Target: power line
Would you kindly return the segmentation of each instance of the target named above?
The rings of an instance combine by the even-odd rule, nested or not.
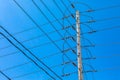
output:
[[[98,30],[91,31],[82,33],[80,34],[90,34],[96,32],[104,31],[113,29],[118,28],[120,28],[120,26],[113,26],[115,27],[105,28]],[[21,43],[29,41],[35,39],[39,38],[45,35],[43,34],[42,34],[38,36],[27,40],[21,42]],[[96,21],[100,21],[115,19],[120,18],[120,17],[110,17],[112,18],[108,18],[102,19],[100,20],[100,19]],[[2,48],[0,48],[0,50],[11,47],[11,45],[7,45],[9,46],[6,46]],[[51,34],[57,31],[52,31],[47,34]],[[60,30],[62,30],[61,28]]]
[[[86,34],[90,34],[98,32],[106,31],[116,29],[120,28],[119,24],[118,26],[116,26],[105,28],[96,30],[85,32],[81,33],[81,35]]]
[[[6,74],[1,71],[0,72],[1,74],[9,80],[13,80],[11,78],[6,75]]]
[[[2,69],[2,71],[6,71],[12,69],[25,65],[31,63],[31,61],[27,62],[26,62],[22,64],[11,67],[10,68]],[[26,76],[32,74],[40,72],[38,71],[40,70],[36,71],[26,74],[22,75],[18,77],[14,77],[17,78],[18,78]],[[119,67],[117,68],[110,68],[97,70],[97,72],[99,72],[105,70],[115,70],[119,69]],[[51,66],[51,68],[53,68],[58,67],[63,65],[64,63],[60,64],[54,66]],[[72,62],[65,62],[65,64],[70,64]],[[89,71],[84,71],[84,73],[88,72]],[[96,58],[101,58],[101,56],[100,56]],[[76,60],[77,59],[73,60],[76,61]],[[104,56],[103,55],[103,57],[104,57]],[[69,75],[68,74],[68,76],[69,76]]]
[[[6,71],[16,68],[32,63],[32,61],[28,61],[23,63],[24,63],[13,66],[12,67],[8,67],[8,68],[2,69],[2,71]],[[76,66],[77,65],[72,63],[73,62],[67,61],[61,64],[58,64],[50,67],[50,68],[55,68],[64,65],[64,64],[67,65],[67,64],[71,64],[71,63]],[[46,58],[49,58],[54,56],[60,54],[59,52],[58,53],[55,53],[47,56],[44,56],[45,57],[39,58],[40,60],[46,59]],[[90,58],[82,58],[83,60],[90,59]],[[77,59],[75,59],[71,61],[77,61]],[[101,58],[101,56],[100,57],[97,57],[97,58]],[[93,59],[92,57],[91,59]],[[95,58],[96,59],[96,58]]]
[[[109,9],[113,8],[117,8],[120,7],[120,5],[113,5],[115,6],[111,6],[100,8],[92,10],[82,11],[85,12],[91,12],[94,11],[92,12],[96,11]],[[36,27],[33,27],[29,28],[25,30],[14,33],[12,34],[15,35],[31,30],[36,29]],[[72,15],[68,15],[67,17],[65,15],[63,18],[61,18],[51,21],[51,23],[53,23],[57,21],[58,20],[63,20],[64,17],[65,17],[65,19],[69,17]],[[42,27],[49,24],[49,22],[45,23],[40,25]],[[4,37],[0,38],[1,39]],[[82,12],[81,11],[81,13],[82,13]]]
[[[2,29],[8,34],[17,42],[26,50],[33,56],[43,65],[48,68],[51,72],[57,76],[57,74],[44,63],[40,60],[39,60],[37,56],[35,55],[28,49],[20,42],[14,37],[5,29],[1,26]],[[54,78],[53,78],[50,74],[51,78],[56,79]],[[48,74],[48,73],[47,72],[47,74]]]
[[[93,33],[100,32],[104,31],[109,30],[120,28],[119,24],[118,26],[114,26],[112,27],[100,29],[86,32],[81,33],[81,35],[85,34],[89,34]],[[21,43],[27,42],[32,40],[35,39],[39,38],[43,36],[44,36],[44,34],[40,34],[42,35],[37,35],[39,36],[35,37],[22,41]],[[5,49],[11,47],[11,45],[10,45],[0,48],[0,50]],[[55,32],[57,31],[52,31],[47,34],[50,34]],[[56,39],[55,42],[57,41]],[[109,19],[108,17],[107,19]],[[62,30],[61,28],[60,30]],[[46,42],[45,44],[47,44]],[[116,18],[116,17],[115,16],[115,18]],[[60,38],[60,40],[61,40],[61,39]]]
[[[17,76],[11,78],[14,79],[15,79],[26,76],[33,74],[39,73],[41,71],[39,70],[31,72],[30,73],[24,74]],[[18,67],[31,63],[30,61],[16,66],[10,67],[12,68],[3,69],[3,71],[5,71]],[[52,68],[56,66],[52,66],[51,68]],[[62,64],[61,63],[61,65],[62,65]]]
[[[107,18],[95,20],[91,21],[81,22],[80,24],[88,23],[93,22],[98,22],[96,21],[100,22],[98,21],[103,21],[115,19],[119,19],[120,17],[120,16],[116,16],[116,17]],[[32,28],[31,28],[18,32],[11,34],[13,35],[17,35],[24,32],[34,29],[36,28],[34,27]],[[37,37],[29,39],[31,40],[32,39],[36,39],[40,37],[42,37],[46,34],[40,34],[42,35],[38,35]],[[47,33],[50,34],[56,33],[56,31],[54,30]],[[91,32],[85,32],[86,35],[88,33],[88,34],[94,32],[94,31]],[[61,29],[57,29],[60,31],[65,30],[63,28]],[[70,28],[70,26],[76,25],[74,24],[71,25],[67,27]],[[0,40],[5,38],[3,37],[1,37]],[[80,33],[83,34],[85,33]],[[7,37],[9,37],[8,35]],[[26,41],[27,41],[27,40],[26,39]],[[29,40],[28,39],[28,41],[29,41]],[[24,42],[24,41],[23,40],[23,42]]]
[[[64,2],[65,1],[61,0],[62,4],[65,6],[66,10],[68,10],[69,13],[72,14],[68,7],[67,6]],[[70,1],[69,0],[69,2],[70,2]]]
[[[19,51],[17,51],[3,55],[0,56],[0,58],[2,58],[12,55],[19,53]],[[33,47],[31,47],[27,49],[32,49],[37,48],[43,45],[38,45]],[[60,54],[61,52],[61,51],[59,52],[58,52],[51,54],[51,55]],[[72,49],[69,48],[64,50],[62,52],[67,51],[66,52]],[[75,48],[77,47],[73,47],[71,48]],[[47,44],[49,44],[48,42]],[[45,58],[44,56],[43,58]],[[51,42],[50,41],[50,43],[51,43]],[[46,44],[46,43],[45,42],[45,44]],[[49,56],[50,56],[50,55],[49,55]]]
[[[17,76],[12,77],[12,79],[15,79],[27,76],[33,74],[39,73],[41,71],[39,70],[36,71],[24,74]],[[56,79],[55,78],[55,80],[56,80]]]
[[[115,8],[119,8],[120,6],[120,5],[112,5],[114,6],[103,7],[103,8],[91,9],[85,11],[81,11],[80,13],[91,12],[93,12],[105,10]]]
[[[26,29],[12,34],[13,35],[17,35],[22,33],[25,32],[35,29],[38,29],[35,27],[31,27],[33,28]],[[47,33],[49,34],[56,33],[56,31],[54,30],[49,32]],[[40,35],[38,36],[41,37],[42,37],[46,34],[42,34]],[[59,28],[61,29],[57,29],[60,31],[65,30],[63,29]],[[5,38],[3,37],[1,37],[0,40]],[[7,37],[9,37],[8,35]],[[42,27],[42,26],[41,25],[41,27]]]
[[[14,69],[28,64],[32,63],[32,61],[29,61],[22,63],[14,66],[3,69],[0,71],[6,71]]]
[[[13,35],[17,35],[21,33],[29,31],[34,29],[38,29],[36,27],[32,27],[27,29],[14,33],[13,34]],[[56,18],[58,19],[51,21],[52,24],[53,23],[64,19],[63,18],[64,18],[65,19],[71,16],[72,15],[67,15],[69,16],[66,16],[62,18],[58,18],[60,19]],[[45,23],[40,25],[42,27],[47,26],[45,25],[51,24],[48,22]],[[54,31],[48,32],[49,33],[47,34],[56,32],[54,29]],[[4,39],[4,37],[1,37],[0,39]],[[61,31],[62,30],[64,29],[57,29]],[[43,35],[44,35],[44,34],[43,33]],[[8,35],[8,37],[9,37],[9,36]]]
[[[30,63],[32,63],[32,61],[30,61],[17,65],[4,69],[1,70],[4,71],[10,70],[15,68],[20,67],[24,65],[26,65]],[[104,56],[97,56],[93,59],[96,59],[107,58],[118,57],[120,56],[120,54],[112,54],[114,55]],[[59,51],[58,53],[50,54],[52,55],[45,56],[41,58],[40,59],[40,60],[48,58],[56,55],[60,54]],[[50,67],[53,68],[58,67],[63,65],[64,64],[69,64],[73,62],[68,62],[70,61],[64,63],[60,64],[58,64]],[[83,60],[86,59],[85,60],[90,58],[82,58]],[[76,58],[75,60],[71,60],[73,61],[77,61]],[[91,59],[92,59],[92,58],[91,57]]]
[[[35,47],[40,46],[38,47],[49,45],[47,44],[52,44],[52,42],[48,42],[44,43],[34,46]],[[24,43],[32,40],[35,39],[39,38],[41,36],[38,36],[36,37],[22,41],[21,43]],[[10,45],[6,45],[8,46],[1,47],[0,50],[7,49],[5,48],[10,48],[12,46]],[[61,39],[56,39],[58,40],[54,40],[54,42],[58,42],[63,40]],[[16,44],[17,46],[17,43]]]
[[[54,3],[58,9],[62,14],[64,17],[65,15],[65,14],[56,2],[57,1],[53,0]],[[72,24],[68,18],[66,19],[69,24],[72,25]],[[72,18],[76,19],[75,18],[73,14],[72,15],[71,13]],[[72,26],[71,26],[72,28],[74,27]]]
[[[32,63],[32,61],[28,61],[23,63],[22,63],[14,66],[3,69],[2,70],[2,71],[6,71],[14,69],[19,67],[24,66],[28,64]],[[69,64],[73,62],[66,62],[64,63],[55,65],[50,67],[51,68],[53,68],[61,66],[64,64]],[[45,58],[43,57],[41,58],[39,59],[42,60]],[[49,56],[44,56],[47,57]],[[72,60],[75,61],[77,60]],[[56,53],[56,55],[57,55],[57,54]],[[54,55],[53,54],[53,56],[54,56]]]
[[[95,46],[104,46],[115,45],[119,45],[120,43],[120,42],[112,42],[114,43],[102,44],[95,44]],[[28,49],[32,49],[40,47],[46,45],[51,44],[51,42],[46,42],[48,43],[45,43],[38,45],[28,48]],[[12,55],[19,53],[19,51],[16,51],[11,53],[3,55],[0,56],[1,58],[4,57]],[[80,47],[90,47],[91,46],[92,48],[92,45],[85,45]],[[110,28],[113,29],[115,28]],[[58,41],[60,40],[55,40]],[[105,30],[107,30],[106,28]],[[60,51],[59,53],[61,53]],[[102,30],[103,30],[103,29],[102,28]],[[101,30],[100,29],[100,31],[101,31]],[[73,46],[73,48],[74,48],[74,47]]]
[[[118,67],[113,67],[109,68],[99,69],[98,72],[110,71],[119,70],[120,70],[120,66],[116,66]]]
[[[43,0],[40,0],[41,2],[50,13],[57,21],[61,26],[62,27],[63,26],[64,28],[64,25],[58,20],[57,19],[57,18],[51,11],[44,2]],[[66,30],[67,33],[71,35],[71,33],[70,33]],[[70,46],[66,40],[65,42]],[[60,33],[59,34],[62,38],[62,35]],[[40,8],[39,7],[39,9],[40,9]],[[54,25],[53,26],[54,28]]]
[[[36,3],[32,0],[34,4],[40,12],[41,14],[42,12],[42,15],[46,18],[49,23],[50,23],[50,20],[49,19],[40,8]],[[47,6],[42,0],[41,1],[41,2],[50,13],[56,20],[57,18],[56,17]],[[63,37],[60,32],[58,32],[55,26],[51,23],[51,25],[56,31],[59,35],[61,37]],[[72,49],[70,44],[65,40],[65,43]],[[61,22],[57,21],[61,26],[64,26]],[[67,30],[66,32],[71,35]]]
[[[15,47],[22,52],[24,56],[25,56],[29,59],[37,66],[39,67],[37,68],[40,68],[42,70],[49,76],[54,80],[56,79],[50,75],[45,69],[40,66],[39,65],[39,64],[32,59],[32,58],[27,55],[25,54],[27,53],[25,53],[18,47],[9,39],[2,33],[0,33],[2,36],[6,38],[8,42],[9,42]]]
[[[49,19],[40,8],[35,2],[35,1],[32,0],[33,3],[40,12],[47,20],[50,24],[56,31],[59,35],[60,37],[64,37],[62,35],[57,29],[50,21]],[[52,15],[56,20],[57,18],[55,16],[44,3],[42,0],[41,1],[47,9]],[[72,49],[70,45],[67,41],[65,41],[68,46]],[[63,25],[59,22],[58,20],[59,24]],[[67,58],[68,58],[68,57],[67,56]]]
[[[38,29],[46,35],[51,42],[53,42],[54,45],[61,51],[62,51],[58,45],[53,41],[43,29],[34,21],[36,20],[33,20],[33,18],[20,6],[19,3],[14,0],[14,1],[19,8],[28,16],[31,21],[35,24]],[[70,61],[70,59],[66,54],[66,56]]]

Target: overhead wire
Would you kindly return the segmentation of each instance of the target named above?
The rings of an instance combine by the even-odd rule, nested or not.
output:
[[[6,71],[14,69],[19,67],[24,66],[28,64],[32,63],[32,61],[26,61],[26,62],[16,65],[3,69],[0,71]],[[64,63],[60,64],[59,64],[49,67],[52,68],[58,67],[63,65]],[[42,58],[38,58],[41,60],[45,59],[43,56]],[[70,62],[65,62],[65,64],[68,64],[72,62]],[[49,56],[44,56],[48,58]],[[54,56],[55,55],[50,55],[50,56]],[[77,60],[72,60],[75,61]],[[56,55],[58,54],[54,54]]]
[[[81,33],[81,35],[84,34],[90,34],[100,32],[110,30],[116,29],[120,28],[119,24],[118,26],[115,26],[106,28],[95,30],[93,31],[95,32],[90,31]]]
[[[64,15],[64,14],[60,8],[55,1],[56,0],[53,0],[58,9],[60,10],[63,15]],[[70,23],[68,19],[67,21]],[[63,2],[62,0],[63,4],[65,3]]]
[[[56,16],[53,14],[44,2],[44,1],[41,0],[41,2],[50,13],[53,17],[57,20]],[[60,21],[56,21],[62,26],[64,26]],[[68,31],[66,32],[71,35]],[[70,46],[68,43],[67,44]],[[66,40],[65,42],[67,42]],[[38,7],[38,6],[37,5],[37,7]],[[40,12],[41,12],[41,11],[40,10]],[[59,35],[60,35],[60,34],[59,33]],[[61,35],[61,37],[62,37],[62,36]],[[64,55],[64,54],[63,53],[63,55]]]
[[[14,65],[14,66],[3,69],[2,70],[2,71],[6,71],[20,67],[28,64],[32,63],[32,61],[28,61],[17,65]],[[56,53],[46,56],[39,58],[41,60],[52,57],[61,53],[59,52],[57,53]],[[50,67],[53,68],[61,66],[65,64],[65,65],[68,64],[73,63],[69,61],[67,61],[61,64],[58,64]],[[95,58],[104,58],[104,56],[101,57],[101,56]],[[77,61],[77,59],[73,59],[75,60],[71,60],[73,61]],[[81,58],[84,60],[86,60],[86,58]]]
[[[2,58],[13,55],[19,53],[19,51],[14,51],[16,52],[13,52],[6,54],[0,56],[0,58]],[[49,56],[59,54],[61,53],[61,51],[59,52],[58,52],[48,55]],[[37,45],[39,46],[35,46],[27,49],[32,49],[37,48],[42,45]],[[62,52],[71,50],[69,47],[68,49],[62,50],[63,51]],[[71,48],[75,48],[77,47],[73,47]],[[48,57],[46,56],[47,57],[42,57],[44,58]]]
[[[68,0],[72,7],[75,9],[75,8],[74,4],[72,4],[70,0]],[[61,1],[66,8],[68,7],[64,4],[63,0]],[[88,8],[90,7],[86,4],[82,3],[84,5],[88,7]],[[90,21],[94,21],[93,17],[90,16],[92,20]],[[68,10],[70,9],[67,9],[70,14],[72,12]],[[86,77],[87,77],[87,74],[85,72]],[[88,25],[87,27],[91,29]],[[87,41],[91,43],[88,39]],[[93,28],[92,31],[94,31]],[[92,77],[94,80],[93,76]],[[91,7],[90,9],[92,9]],[[89,78],[87,78],[85,78],[87,79]],[[77,10],[75,10],[75,11],[76,11]],[[85,14],[85,16],[86,16],[86,15]],[[89,16],[88,15],[88,17],[89,17]],[[83,24],[84,24],[84,23],[83,22]],[[82,36],[83,36],[83,35],[82,34]],[[84,70],[84,67],[83,68]]]
[[[1,74],[5,77],[7,78],[5,79],[12,80],[11,78],[6,75],[3,71],[0,71],[0,75]]]
[[[21,43],[23,43],[34,40],[35,39],[39,38],[39,36],[36,37],[22,41]],[[35,45],[40,47],[41,46],[45,46],[49,44],[52,44],[52,42],[48,41],[50,42],[46,42],[38,45]],[[11,47],[11,45],[6,45],[8,46],[1,47],[0,50],[3,50]],[[54,40],[54,42],[57,42],[62,41],[62,38]],[[17,42],[16,45],[18,45]],[[34,47],[35,47],[35,46],[34,46]]]
[[[57,20],[57,18],[51,11],[48,7],[44,2],[43,0],[39,0],[45,7],[50,13],[50,14],[54,17],[61,26],[61,27],[65,27],[64,26],[59,20]],[[67,31],[67,33],[71,35],[72,34]]]
[[[53,44],[61,51],[60,47],[49,37],[45,31],[41,28],[40,27],[30,15],[19,5],[19,3],[14,0],[14,1],[17,5],[29,18],[36,26],[40,31],[44,33]],[[70,61],[70,59],[66,54],[66,56]]]
[[[56,2],[57,1],[53,0],[54,3],[58,9],[62,14],[64,17],[65,15],[65,13],[64,13]],[[72,24],[68,18],[66,19],[69,24],[71,25]],[[75,19],[72,13],[71,16]],[[72,25],[71,27],[73,27]]]
[[[30,31],[30,30],[37,29],[36,27],[32,27],[15,33],[13,33],[13,35],[17,35],[24,32]],[[46,22],[47,23],[41,24],[40,26],[43,27],[49,24],[49,22]],[[53,23],[56,22],[57,20],[62,20],[63,18],[59,18],[59,19],[51,21],[51,23]],[[71,15],[69,15],[63,19],[65,19],[71,16]],[[1,37],[0,39],[4,39],[4,37]],[[51,33],[51,32],[56,32],[56,31],[52,31],[50,32]],[[63,30],[63,29],[60,29],[60,30]],[[49,33],[49,32],[48,32]]]
[[[117,19],[118,18],[119,19],[120,17],[118,16],[118,17],[111,17],[111,18],[100,19],[95,21],[96,23],[97,21],[106,21],[107,20]],[[92,31],[81,33],[81,36],[82,34],[90,34],[90,33],[93,33],[96,32],[96,30]],[[45,35],[45,34],[38,35],[37,37],[29,39],[31,40],[31,39],[36,39]],[[51,32],[48,32],[48,34],[52,34],[52,33],[55,33],[56,31],[51,31]],[[83,25],[84,23],[89,23],[89,21],[88,22],[81,22]],[[13,35],[17,35],[17,33],[14,33]],[[24,32],[24,31],[18,32],[18,33]],[[116,26],[116,29],[117,27],[119,28],[119,26]],[[59,29],[60,31],[64,29]],[[2,38],[0,38],[0,40],[3,39],[3,37]],[[75,25],[74,23],[73,25]],[[26,29],[25,31],[27,31]],[[112,28],[112,27],[109,27]],[[25,41],[26,42],[27,40]],[[113,27],[114,28],[114,27]],[[29,29],[28,29],[29,30]],[[7,36],[8,37],[8,36]],[[29,40],[28,41],[29,41]],[[24,41],[23,42],[24,42]]]
[[[51,76],[52,75],[48,73],[45,69],[40,66],[38,66],[40,65],[36,62],[23,51],[17,46],[8,38],[2,33],[0,32],[1,35],[6,38],[6,40],[12,44],[12,45],[23,53],[23,55],[33,62],[36,66],[42,70],[49,76],[54,80],[55,80],[55,78]]]
[[[57,76],[57,74],[51,69],[43,62],[40,60],[39,59],[35,54],[34,54],[27,48],[20,42],[13,36],[4,28],[1,26],[0,27],[1,28],[8,34],[18,43],[27,51],[35,58],[43,65],[48,68],[51,72]],[[51,78],[56,79],[54,78],[52,76],[48,74],[48,72],[46,73],[50,76],[51,76]],[[21,49],[20,51],[22,51]],[[14,45],[15,45],[15,44],[14,43]],[[24,54],[25,56],[25,53]]]
[[[15,79],[19,78],[33,74],[39,73],[40,71],[41,70],[36,70],[38,71],[35,71],[28,73],[16,76],[12,77],[12,79]],[[8,68],[8,69],[4,69],[5,71],[9,69],[11,68]],[[55,67],[56,66],[52,66],[51,68]],[[29,62],[26,62],[27,65]],[[61,63],[61,65],[62,65],[62,64]],[[19,65],[18,66],[19,68]],[[14,68],[15,68],[15,67],[14,66]]]
[[[35,2],[36,1],[32,0],[33,4],[35,5],[38,10],[39,8],[39,10],[41,13],[47,20],[50,24],[56,31],[59,35],[60,37],[64,37],[62,35],[56,28],[50,21],[49,19],[39,7]],[[69,59],[70,60],[72,60],[68,57],[65,53],[65,57]],[[66,42],[69,47],[71,45],[67,42]],[[59,50],[61,51],[60,47]],[[55,43],[56,47],[58,46],[56,45]]]
[[[102,8],[94,9],[93,12],[96,11],[109,9],[113,8],[117,8],[120,7],[120,5],[115,5],[113,6],[104,7]],[[31,30],[36,28],[37,27],[32,27],[30,28],[29,28],[25,30],[19,32],[13,33],[13,35],[17,35],[17,34]],[[47,23],[43,23],[45,24],[40,25],[41,27],[49,24],[49,22]],[[58,20],[62,20],[64,18],[58,18],[60,19],[56,19]],[[57,21],[55,20],[54,20],[50,22],[52,22],[53,23]],[[72,15],[70,15],[67,17],[63,16],[66,18],[70,17]],[[88,10],[86,11],[82,11],[85,12],[91,12]],[[82,12],[81,11],[81,13],[82,13]],[[0,37],[0,39],[1,39],[1,38]]]
[[[40,70],[36,70],[38,71],[35,71],[24,74],[12,77],[12,79],[16,79],[27,76],[33,74],[40,73]],[[55,78],[55,80],[56,80],[56,79]]]
[[[16,66],[10,67],[10,68],[2,69],[2,71],[7,71],[7,70],[13,69],[13,68],[19,67],[23,65],[25,65],[31,63],[30,61]],[[51,68],[55,68],[55,67],[58,67],[64,64],[63,63],[62,64],[58,64],[59,65],[51,66]],[[108,68],[104,70],[114,70],[114,69],[117,70],[119,67],[118,68]],[[37,71],[32,72],[32,74],[39,72],[39,70]],[[101,68],[100,70],[97,70],[98,73],[99,71],[104,71]],[[65,62],[67,64],[71,63],[71,62]],[[26,75],[25,76],[30,75],[31,73],[29,73]],[[87,71],[84,71],[85,74]],[[20,77],[22,77],[21,75]],[[76,62],[76,59],[75,59]],[[24,75],[23,76],[24,76]]]
[[[120,28],[120,26],[115,26],[113,27],[107,28],[99,30],[97,30],[86,32],[81,33],[81,35],[85,34],[89,34],[98,32],[106,30],[104,31],[109,30],[116,28]],[[45,35],[43,34],[42,34],[38,36],[24,41],[22,42],[25,42],[35,39],[39,38]],[[115,18],[120,18],[120,17],[115,17],[111,18],[101,19],[100,21],[106,20],[117,19]],[[6,46],[2,48],[0,48],[1,51],[2,49],[11,47],[11,45],[7,45],[9,46]],[[57,31],[51,31],[49,34],[56,32]],[[61,30],[61,29],[60,28],[60,30]]]
[[[71,5],[72,6],[73,6],[74,10],[75,8],[74,4],[72,4],[70,0],[68,0]],[[93,17],[89,16],[86,17],[90,17],[92,20],[90,21],[94,21]],[[67,8],[68,7],[64,4],[63,0],[62,1],[63,5]],[[84,5],[88,7],[88,8],[90,7],[86,4],[82,3]],[[86,72],[85,75],[86,79],[88,79],[87,76]],[[90,40],[89,42],[88,38],[87,41],[91,44],[92,44]],[[87,27],[91,29],[92,28],[87,25]],[[68,12],[71,13],[71,10],[70,12],[68,8]],[[84,72],[84,64],[82,69],[83,69]],[[83,36],[82,34],[82,38],[84,38]],[[90,9],[92,9],[91,7]],[[86,16],[85,14],[84,16]],[[75,10],[75,11],[76,11],[77,10]],[[83,22],[83,24],[84,24],[84,23]],[[93,29],[92,30],[93,32]],[[85,39],[86,39],[87,38],[85,38]]]
[[[62,26],[60,27],[65,26],[58,20],[57,19],[57,18],[51,11],[44,2],[43,0],[40,0],[41,2],[50,13],[57,21],[58,23]],[[71,47],[69,43],[66,41],[65,41],[68,46]],[[54,25],[51,24],[51,26],[53,26],[54,28],[54,29],[58,30],[54,27]],[[63,37],[59,32],[57,33],[62,37]],[[66,30],[67,33],[71,35],[71,33],[70,33]],[[46,19],[48,20],[50,19],[47,19],[47,16]],[[37,7],[38,7],[38,6],[37,5]],[[40,9],[40,8],[39,7],[39,9]],[[40,10],[40,12],[41,12],[41,11]],[[50,22],[51,21],[49,21],[49,22]]]
[[[103,8],[91,9],[85,11],[81,11],[81,13],[92,12],[101,11],[110,9],[119,8],[120,6],[120,5],[112,5],[114,6],[103,7]]]
[[[117,54],[116,56],[118,56]]]

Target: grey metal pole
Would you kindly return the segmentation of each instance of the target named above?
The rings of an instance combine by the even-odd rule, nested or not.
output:
[[[80,26],[80,14],[78,10],[76,12],[76,24],[77,38],[77,53],[78,67],[78,80],[83,80],[82,69],[82,58],[81,55],[82,57],[81,52],[81,46],[80,33],[81,35]]]

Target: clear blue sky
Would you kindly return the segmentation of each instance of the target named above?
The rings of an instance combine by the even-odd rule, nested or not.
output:
[[[68,62],[69,60],[59,51],[65,49],[70,48],[62,39],[62,37],[66,36],[70,36],[69,35],[65,30],[61,30],[62,26],[67,26],[71,25],[66,21],[69,20],[71,24],[75,24],[75,19],[71,17],[71,16],[64,20],[62,20],[63,16],[63,15],[57,7],[54,2],[54,0],[43,0],[43,1],[54,15],[58,20],[59,18],[59,22],[53,20],[55,20],[55,19],[47,9],[41,2],[41,0],[34,0],[36,4],[41,10],[44,14],[44,15],[41,13],[32,1],[33,0],[16,0],[19,4],[31,17],[35,22],[35,23],[19,8],[13,0],[0,0],[0,25],[2,26],[10,33],[27,48],[43,62],[48,66],[56,73],[60,76],[64,73],[72,73],[70,76],[62,77],[63,80],[77,80],[77,72],[76,74],[77,68],[71,63],[69,63],[65,65],[59,65],[64,62]],[[65,15],[69,16],[71,12],[74,16],[75,14],[75,9],[74,9],[70,6],[70,2],[79,1],[76,3],[74,3],[76,9],[83,13],[80,14],[80,21],[83,22],[87,22],[91,20],[91,16],[96,22],[91,23],[81,24],[81,31],[82,33],[91,31],[93,29],[93,30],[97,30],[98,32],[91,34],[86,33],[88,34],[81,35],[81,40],[82,46],[91,45],[90,42],[96,46],[94,47],[82,47],[83,69],[84,76],[84,80],[120,80],[120,61],[119,63],[120,57],[120,36],[119,38],[120,30],[120,10],[120,1],[118,0],[95,0],[89,1],[91,0],[85,0],[81,2],[80,0],[55,0],[55,1]],[[23,55],[24,54],[17,49],[11,44],[1,35],[0,36],[0,70],[2,71],[9,77],[13,80],[52,80],[43,70],[39,69],[36,65]],[[1,32],[5,35],[16,45],[22,50],[40,66],[43,68],[50,74],[58,80],[59,80],[56,76],[43,65],[21,46],[12,38],[8,36],[8,35],[4,30],[0,28],[0,32]],[[67,56],[77,64],[76,58],[77,56],[70,50],[64,54],[68,55]],[[71,39],[67,39],[68,44],[76,51],[76,42],[74,41],[70,38]],[[77,32],[71,28],[67,28],[69,29],[65,29],[74,37],[75,40],[76,36],[75,33]],[[92,73],[84,73],[84,71],[94,70],[89,66],[92,66],[98,72]],[[96,56],[96,59],[92,60],[86,60],[83,58],[90,58],[89,53],[90,55],[90,51],[95,58]],[[7,80],[7,78],[1,74],[0,75],[0,80]],[[57,48],[49,39],[49,38],[53,40],[57,45],[60,49]],[[89,12],[83,12],[90,9],[91,8],[97,11]],[[44,33],[39,29],[41,29],[46,32],[48,36],[44,35]],[[56,30],[52,27],[55,27],[60,32],[52,32]],[[66,11],[66,9],[65,5],[70,7]],[[49,20],[53,23],[49,24],[45,24],[49,22],[50,21],[48,21]],[[91,29],[90,29],[85,25],[88,25]],[[48,20],[45,18],[47,16]],[[48,56],[48,55],[52,55],[53,56]]]

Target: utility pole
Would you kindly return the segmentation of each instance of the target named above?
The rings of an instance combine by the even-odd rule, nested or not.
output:
[[[81,48],[81,41],[80,37],[81,33],[80,28],[80,14],[78,10],[76,12],[76,25],[77,39],[77,53],[78,67],[78,80],[83,80],[82,67],[82,61]]]

